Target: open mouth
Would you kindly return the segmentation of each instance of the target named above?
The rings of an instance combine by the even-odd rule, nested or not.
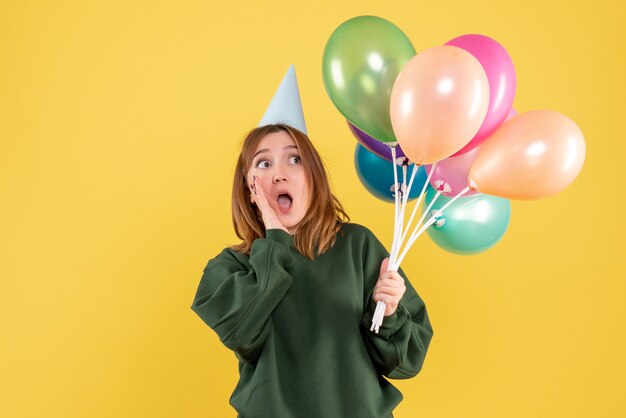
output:
[[[282,212],[286,213],[290,211],[292,207],[293,202],[293,198],[287,193],[280,193],[277,198],[278,207]]]

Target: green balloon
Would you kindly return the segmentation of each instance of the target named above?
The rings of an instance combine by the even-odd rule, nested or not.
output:
[[[348,121],[369,135],[383,142],[397,142],[391,125],[389,108],[392,88],[398,75],[408,61],[417,54],[408,38],[399,28],[387,20],[374,16],[359,16],[342,23],[333,33],[325,46],[322,63],[323,80],[327,93],[336,107]]]
[[[505,233],[509,224],[510,216],[510,204],[508,199],[484,194],[479,194],[467,197],[461,197],[453,203],[438,217],[438,221],[427,229],[428,235],[437,245],[445,250],[456,254],[467,255],[475,254],[485,251],[497,243]],[[453,198],[440,195],[431,208],[431,212],[443,206]],[[436,193],[435,189],[429,186],[422,209],[422,214],[432,200]]]

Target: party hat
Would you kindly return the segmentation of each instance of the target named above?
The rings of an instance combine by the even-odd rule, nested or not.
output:
[[[273,97],[271,102],[266,111],[258,126],[281,123],[285,124],[297,129],[306,134],[307,133],[300,96],[294,66],[292,64],[287,71]]]

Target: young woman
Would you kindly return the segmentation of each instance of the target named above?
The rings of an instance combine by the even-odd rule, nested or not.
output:
[[[402,398],[401,393],[382,376],[398,379],[413,377],[421,370],[433,332],[424,303],[402,272],[387,272],[388,254],[385,248],[366,227],[351,223],[341,204],[332,193],[319,155],[305,134],[287,125],[277,124],[252,129],[246,138],[235,170],[232,203],[233,224],[242,244],[227,248],[208,262],[191,308],[218,334],[221,341],[236,354],[239,361],[240,380],[229,401],[242,418],[282,418],[389,417]],[[372,317],[378,300],[386,302],[385,318],[378,334],[370,331]]]

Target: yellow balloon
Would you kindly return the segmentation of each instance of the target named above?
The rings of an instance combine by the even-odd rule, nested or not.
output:
[[[582,168],[585,157],[586,147],[583,135],[577,124],[564,115],[550,110],[534,110],[517,115],[500,126],[482,146],[470,170],[469,177],[470,187],[483,193],[518,200],[530,200],[544,198],[563,190],[573,182]]]

